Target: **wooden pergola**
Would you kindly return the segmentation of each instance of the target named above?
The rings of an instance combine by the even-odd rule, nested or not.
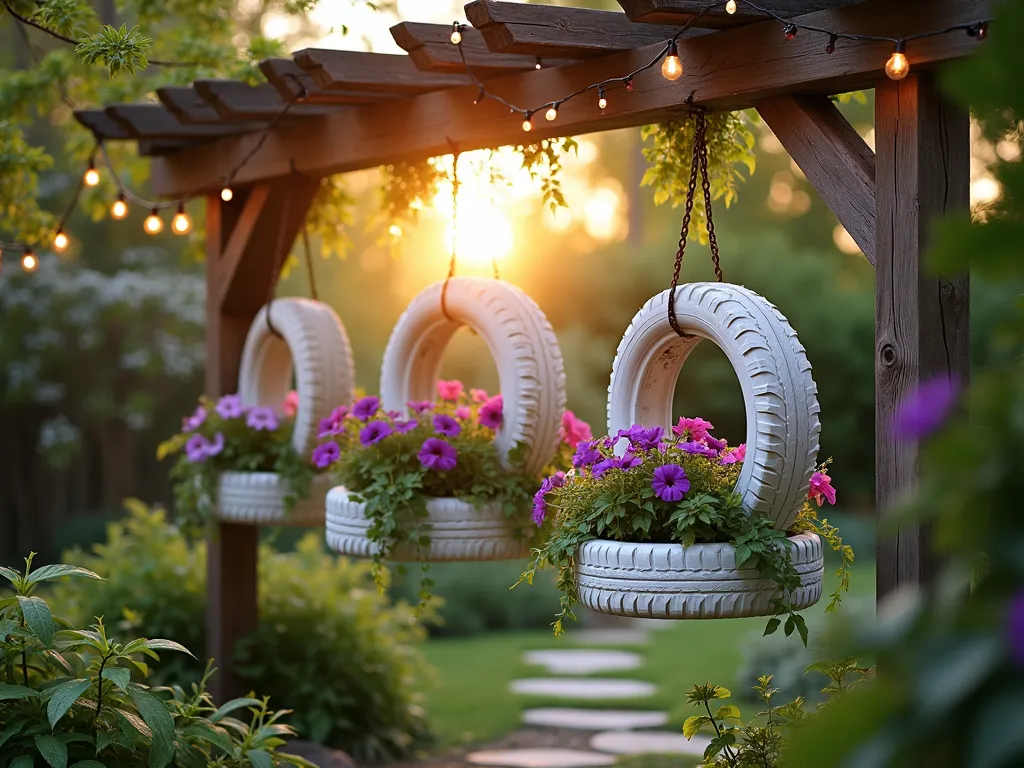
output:
[[[921,268],[932,220],[951,212],[969,216],[969,115],[944,101],[936,85],[935,67],[970,53],[978,39],[960,32],[912,40],[906,49],[913,68],[907,79],[892,82],[883,72],[893,44],[882,41],[841,41],[829,55],[822,35],[807,33],[788,41],[775,21],[743,9],[729,16],[721,4],[681,37],[678,47],[686,74],[668,83],[655,66],[634,78],[632,91],[609,89],[607,109],[597,109],[596,95],[565,102],[553,123],[536,119],[529,141],[648,124],[679,116],[691,102],[710,109],[756,109],[876,269],[876,502],[882,516],[917,480],[918,452],[914,444],[894,443],[886,430],[896,402],[923,379],[945,371],[964,381],[969,374],[969,277],[938,281]],[[404,22],[390,30],[406,56],[313,49],[261,63],[265,85],[211,79],[157,92],[161,103],[115,105],[75,114],[99,139],[136,141],[141,153],[152,156],[155,193],[174,198],[204,194],[207,202],[207,392],[213,396],[235,390],[243,340],[254,316],[273,289],[282,259],[296,237],[322,176],[448,153],[453,141],[461,151],[524,142],[521,121],[496,101],[475,102],[479,90],[467,75],[449,26]],[[650,61],[680,27],[706,7],[702,0],[618,0],[625,13],[481,0],[467,4],[463,46],[467,62],[489,91],[521,106],[541,105],[601,79],[620,77]],[[257,625],[257,527],[222,523],[209,544],[208,652],[222,669],[215,694],[221,697],[240,693],[230,670],[235,640]],[[978,21],[989,11],[985,0],[763,0],[777,13],[822,28],[903,38]],[[878,543],[877,586],[879,597],[906,583],[928,582],[934,571],[925,529],[908,527]],[[875,90],[875,148],[872,152],[827,96],[870,87]],[[235,196],[226,203],[218,193],[229,182]],[[231,179],[230,171],[252,155]]]

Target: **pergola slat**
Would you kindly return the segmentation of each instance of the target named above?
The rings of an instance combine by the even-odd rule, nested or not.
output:
[[[74,116],[79,123],[91,131],[98,140],[125,140],[133,137],[124,125],[108,116],[103,109],[84,109],[74,111]]]
[[[320,49],[304,49],[293,54],[294,61],[305,71],[312,75],[318,86],[328,91],[334,90],[378,94],[403,95],[417,94],[465,84],[470,80],[464,75],[421,71],[409,56],[403,55]]]
[[[297,170],[312,175],[349,171],[404,159],[416,159],[449,152],[449,139],[465,150],[645,124],[681,115],[691,93],[696,103],[712,108],[737,109],[786,93],[831,94],[871,86],[884,76],[884,65],[893,49],[885,40],[841,43],[831,55],[824,53],[822,35],[804,34],[789,42],[779,33],[775,22],[765,22],[681,41],[679,48],[687,72],[679,81],[666,82],[655,67],[636,76],[632,94],[619,87],[608,90],[608,105],[603,115],[596,107],[596,94],[564,103],[555,122],[534,119],[534,131],[527,138],[506,107],[489,100],[475,105],[476,89],[470,85],[331,115],[301,130],[285,126],[274,130],[257,153],[238,173],[239,181],[253,181],[288,174],[293,157]],[[889,0],[870,0],[839,11],[823,11],[802,17],[802,22],[828,28],[841,24],[843,30],[903,38],[942,27],[973,22],[987,14],[987,0],[911,0],[895,5]],[[539,105],[601,79],[619,77],[650,61],[660,49],[659,45],[618,53],[564,67],[511,75],[489,82],[488,88],[525,107]],[[208,188],[252,149],[255,137],[219,141],[154,162],[153,183],[160,194],[177,195],[199,187]],[[978,41],[960,32],[912,41],[907,51],[915,71],[971,53]]]
[[[187,124],[181,123],[173,113],[161,104],[120,104],[106,107],[104,111],[108,117],[124,126],[130,138],[143,139],[213,138],[237,135],[243,132],[257,130],[264,126],[260,123],[236,123],[211,125]]]
[[[632,21],[680,26],[697,17],[709,5],[705,0],[616,0]],[[752,9],[739,0],[736,14],[727,14],[724,0],[721,4],[710,10],[694,22],[694,26],[715,29],[725,29],[763,21],[767,16]],[[823,10],[833,9],[858,2],[858,0],[776,0],[770,3],[758,3],[781,16],[788,18]]]
[[[225,120],[214,107],[205,101],[193,87],[168,86],[157,89],[156,93],[161,103],[171,111],[180,122],[187,124],[222,124]]]
[[[327,89],[315,80],[316,70],[307,71],[291,59],[268,59],[260,62],[260,69],[284,101],[300,100],[307,105],[336,106],[362,106],[375,104],[396,97],[395,93],[385,93],[361,90]]]
[[[450,41],[452,28],[447,25],[404,22],[391,27],[392,37],[420,70],[459,74],[465,72],[465,65],[458,47]],[[513,53],[495,53],[490,50],[482,33],[477,29],[463,28],[461,48],[472,71],[481,80],[511,73],[534,70],[536,63],[536,55],[525,56]],[[565,61],[544,62],[550,67],[569,63]]]
[[[280,115],[286,104],[277,89],[269,83],[253,86],[240,81],[222,79],[196,80],[192,86],[201,99],[212,108],[225,120],[271,120]],[[294,104],[289,108],[286,119],[321,116],[336,111],[339,107],[302,103]]]
[[[490,0],[477,0],[465,6],[466,19],[482,33],[488,48],[493,51],[572,59],[585,59],[666,41],[672,33],[661,26],[631,22],[623,13],[568,7],[528,5]]]

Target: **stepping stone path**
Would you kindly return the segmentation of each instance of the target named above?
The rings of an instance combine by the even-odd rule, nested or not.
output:
[[[636,731],[620,730],[601,733],[594,736],[589,743],[591,747],[599,751],[620,755],[657,754],[686,755],[698,757],[702,756],[711,739],[702,735],[696,735],[690,740],[680,733],[649,731]]]
[[[638,654],[626,651],[611,650],[564,649],[554,650],[531,651],[524,654],[524,660],[527,664],[546,667],[548,672],[555,674],[575,674],[584,675],[599,672],[607,672],[637,669],[643,664],[643,658]]]
[[[513,681],[510,685],[510,690],[515,693],[544,696],[567,699],[590,700],[646,698],[656,693],[656,686],[648,682],[623,679],[602,678],[526,678]]]
[[[616,765],[617,759],[612,755],[579,750],[551,748],[547,749],[515,749],[488,751],[472,753],[466,758],[471,764],[483,766],[493,766],[503,768],[586,768]]]
[[[538,708],[524,711],[522,720],[525,724],[543,727],[573,729],[592,731],[601,731],[610,729],[623,730],[660,727],[668,724],[669,716],[666,712],[631,710],[605,710],[562,708]]]

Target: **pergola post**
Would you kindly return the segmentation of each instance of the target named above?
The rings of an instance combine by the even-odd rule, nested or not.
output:
[[[919,451],[915,443],[894,441],[890,427],[896,404],[920,382],[947,372],[964,383],[969,377],[969,276],[965,274],[948,281],[928,276],[923,260],[934,219],[953,212],[969,216],[970,128],[968,112],[947,103],[939,92],[934,73],[912,74],[903,81],[881,81],[875,89],[876,217],[876,502],[881,523],[896,503],[917,485]],[[905,584],[928,583],[935,574],[937,564],[930,554],[928,527],[906,524],[894,535],[879,535],[877,547],[877,594],[880,598]]]
[[[236,391],[243,344],[254,316],[272,294],[283,261],[300,228],[320,181],[294,175],[245,190],[238,190],[230,203],[213,194],[207,195],[207,258],[206,263],[207,287],[206,392],[212,397]],[[258,621],[257,594],[257,555],[259,527],[219,522],[215,524],[207,541],[207,656],[213,658],[220,672],[211,680],[211,692],[218,702],[246,693],[232,670],[236,642],[257,627]]]

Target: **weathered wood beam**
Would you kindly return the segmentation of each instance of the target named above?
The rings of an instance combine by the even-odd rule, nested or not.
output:
[[[383,93],[366,90],[325,89],[317,80],[317,69],[307,71],[291,59],[268,59],[260,62],[260,69],[284,101],[301,101],[305,105],[338,106],[363,106],[375,104],[399,96],[393,93]]]
[[[139,156],[156,156],[170,154],[192,146],[196,146],[199,142],[195,141],[173,140],[139,140],[137,146]]]
[[[452,26],[444,25],[404,22],[391,27],[392,37],[421,71],[443,72],[464,76],[465,64],[457,46],[451,43]],[[472,72],[481,80],[517,72],[532,71],[536,68],[536,55],[525,56],[513,53],[495,53],[490,50],[481,32],[471,28],[463,28],[461,46]],[[544,63],[548,66],[558,66],[568,62],[559,60]]]
[[[608,104],[602,115],[593,92],[561,105],[557,121],[534,119],[534,130],[524,138],[520,117],[510,115],[507,108],[491,100],[473,104],[478,92],[474,86],[448,89],[331,115],[300,127],[283,126],[272,131],[260,149],[237,174],[242,183],[288,174],[292,161],[300,172],[314,176],[359,169],[402,160],[413,160],[450,152],[449,139],[465,150],[646,124],[680,115],[692,93],[696,103],[718,109],[748,108],[758,101],[789,93],[824,95],[872,86],[884,73],[884,65],[893,50],[890,42],[862,41],[839,46],[832,55],[824,53],[822,37],[807,33],[787,42],[773,21],[681,41],[679,48],[686,72],[678,81],[667,83],[655,67],[636,76],[632,94],[620,86],[608,90]],[[840,22],[847,31],[903,37],[986,17],[987,0],[907,0],[895,5],[889,0],[871,0],[840,11],[825,11],[802,17],[802,22],[830,28]],[[510,75],[489,82],[488,89],[525,108],[536,107],[599,80],[622,76],[649,62],[662,47],[648,46],[566,66]],[[255,137],[218,141],[153,163],[153,185],[160,194],[175,195],[199,188],[213,188],[219,178],[253,149]],[[959,32],[910,42],[907,51],[915,71],[971,53],[978,41]]]
[[[121,123],[112,119],[101,109],[74,110],[74,117],[82,125],[93,133],[96,138],[103,140],[127,140],[133,138],[126,127]]]
[[[491,0],[477,0],[465,6],[466,19],[482,33],[489,50],[553,58],[586,59],[614,52],[665,42],[673,33],[662,26],[634,23],[621,13],[569,7],[528,5]]]
[[[240,81],[215,79],[194,81],[193,88],[202,101],[219,115],[222,121],[269,121],[279,117],[287,103],[275,87],[268,83],[253,86]],[[337,110],[335,106],[299,103],[291,105],[284,119],[290,120],[298,118],[323,116]]]
[[[156,89],[156,93],[160,101],[182,124],[220,124],[225,121],[212,106],[204,101],[193,87],[167,86]]]
[[[871,263],[875,264],[876,228],[875,193],[875,159],[872,151],[828,97],[801,97],[785,96],[755,104],[758,112],[843,226],[850,234]]]
[[[876,399],[876,508],[883,519],[917,485],[919,449],[915,442],[895,440],[890,427],[895,408],[919,383],[937,376],[949,376],[955,383],[966,383],[970,371],[969,275],[940,280],[927,272],[923,260],[935,219],[951,215],[969,218],[970,154],[970,125],[968,112],[945,102],[931,73],[912,74],[902,82],[880,80],[875,92],[877,231],[876,262]],[[877,547],[877,593],[881,597],[905,585],[929,582],[937,572],[928,527],[914,523],[901,525],[896,536],[879,535]]]
[[[323,49],[303,49],[292,55],[298,65],[311,73],[319,86],[327,90],[339,90],[377,94],[412,95],[465,84],[470,80],[467,76],[420,71],[409,56]]]
[[[104,111],[110,118],[124,126],[132,138],[141,139],[166,139],[213,138],[236,135],[248,131],[258,130],[264,126],[259,123],[203,124],[184,124],[169,110],[161,104],[122,104],[107,106]]]
[[[743,0],[739,0],[735,14],[727,14],[724,0],[716,7],[700,15],[709,4],[705,0],[617,0],[631,21],[680,26],[696,18],[693,26],[717,29],[725,29],[763,21],[766,16],[746,5]],[[836,8],[854,3],[859,0],[776,0],[770,3],[758,2],[763,7],[767,7],[779,15],[788,18],[823,10]]]

